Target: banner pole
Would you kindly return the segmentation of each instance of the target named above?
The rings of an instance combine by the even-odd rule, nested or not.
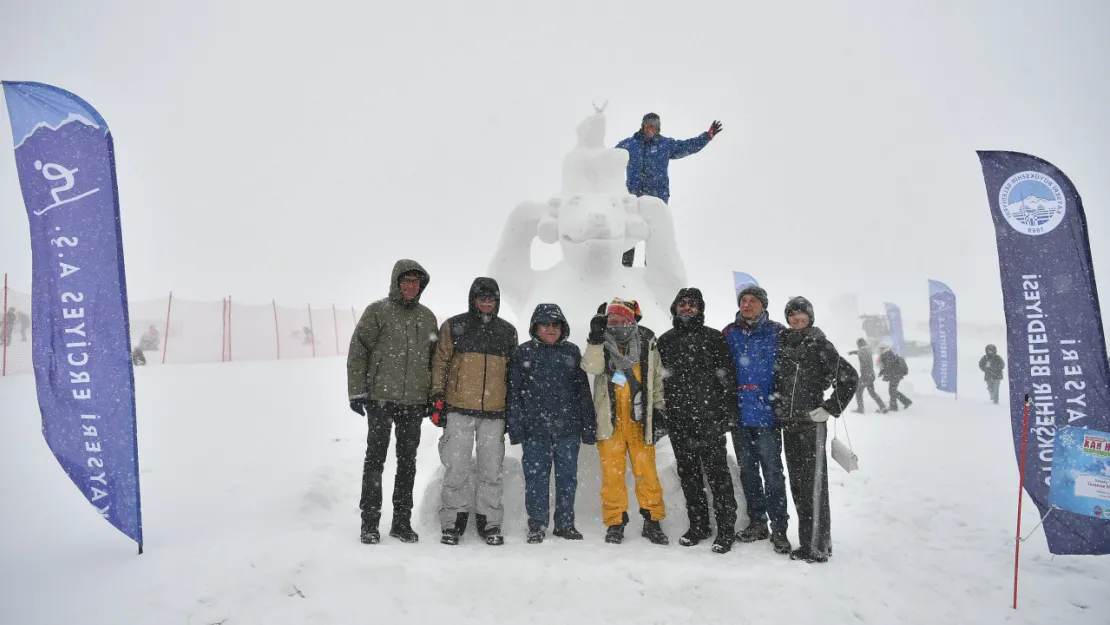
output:
[[[278,323],[278,319],[276,307],[276,300],[272,300],[272,305],[274,314],[275,330],[275,334],[276,350],[277,360],[280,360],[280,333]]]
[[[310,324],[310,331],[312,342],[312,357],[315,358],[316,357],[315,338],[314,322],[313,322],[311,305],[309,302],[308,307],[308,312]]]
[[[233,344],[232,335],[232,312],[233,308],[232,303],[232,297],[230,294],[227,299],[228,303],[227,328],[228,340],[227,348],[228,354],[228,362],[233,362],[233,355],[232,348]]]
[[[173,296],[171,291],[170,291],[168,300],[166,322],[164,330],[165,334],[163,338],[163,345],[162,364],[165,364],[166,360],[166,355],[168,350],[169,334],[169,327],[171,316]]]
[[[1023,494],[1026,460],[1026,453],[1028,433],[1028,423],[1030,400],[1029,395],[1025,395],[1023,414],[1023,430],[1021,452],[1021,461],[1019,482],[1015,546],[1014,586],[1013,597],[1013,609],[1017,610],[1019,561],[1021,538],[1021,516],[1023,500]]]
[[[335,333],[336,349],[336,356],[341,355],[339,343],[338,325],[336,307],[333,302],[333,328]]]
[[[3,343],[2,352],[2,364],[0,364],[0,376],[6,376],[7,347],[9,341],[7,323],[8,325],[8,317],[7,313],[8,307],[8,274],[4,273],[3,305],[2,312],[3,315],[2,330],[0,330],[0,337]]]

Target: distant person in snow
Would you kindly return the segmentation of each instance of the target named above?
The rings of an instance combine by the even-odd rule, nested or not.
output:
[[[791,559],[817,563],[826,562],[832,553],[826,443],[828,418],[840,416],[856,391],[858,375],[848,362],[839,355],[835,347],[814,324],[813,305],[805,297],[795,297],[788,302],[784,312],[790,326],[779,335],[779,350],[774,367],[776,394],[773,402],[776,422],[783,430],[784,448],[792,496],[798,515],[799,548],[790,553]],[[831,387],[833,395],[826,400],[825,393]]]
[[[18,318],[17,310],[13,307],[10,307],[5,313],[3,321],[3,345],[10,345],[13,331]]]
[[[156,351],[160,349],[160,334],[155,325],[151,324],[148,329],[140,338],[139,349],[143,351]]]
[[[766,290],[755,285],[744,288],[738,295],[738,310],[735,322],[724,328],[723,333],[735,363],[740,417],[732,436],[740,472],[741,485],[747,502],[748,525],[737,534],[737,539],[745,543],[770,539],[776,554],[790,554],[791,546],[787,536],[788,520],[785,479],[782,457],[782,433],[776,422],[771,402],[776,392],[773,364],[778,353],[779,335],[785,327],[769,318],[766,309],[769,301]]]
[[[859,360],[859,380],[856,391],[857,408],[853,412],[864,414],[863,392],[867,390],[871,398],[878,404],[880,413],[886,413],[887,409],[881,397],[876,391],[874,386],[876,379],[872,351],[865,339],[861,338],[857,340],[857,349],[849,352],[849,355],[857,355]]]
[[[991,400],[993,404],[999,404],[999,387],[1004,375],[1005,364],[1003,359],[998,355],[996,345],[986,345],[985,354],[979,362],[979,367],[984,373],[986,383]]]
[[[556,489],[553,535],[570,540],[581,540],[584,536],[575,528],[574,515],[579,448],[581,444],[595,444],[596,422],[587,374],[581,369],[581,353],[578,346],[568,341],[571,329],[558,305],[545,303],[537,306],[531,318],[529,328],[530,340],[519,345],[510,362],[510,372],[507,427],[510,443],[523,445],[522,463],[525,482],[525,505],[528,517],[527,543],[534,544],[543,542],[549,522],[550,476],[554,465]]]
[[[700,135],[686,140],[678,140],[661,135],[661,119],[656,113],[648,113],[643,117],[640,130],[630,137],[620,141],[615,147],[628,151],[629,157],[626,172],[626,183],[628,192],[636,196],[654,196],[669,204],[669,161],[686,157],[702,150],[722,129],[720,121],[713,121],[708,130]],[[634,256],[634,248],[625,253],[622,259],[623,266],[632,267]]]
[[[892,351],[889,345],[883,344],[879,348],[880,369],[879,376],[882,380],[889,382],[889,392],[890,398],[889,411],[898,411],[898,401],[902,403],[904,408],[908,408],[913,402],[898,390],[899,384],[908,373],[908,367],[904,359]]]
[[[489,545],[503,545],[504,539],[501,530],[504,513],[502,502],[503,486],[501,473],[504,456],[510,360],[519,342],[514,326],[499,318],[500,294],[498,283],[491,278],[481,277],[474,280],[468,295],[468,311],[447,320],[441,328],[432,371],[432,398],[434,405],[444,404],[443,415],[436,424],[444,429],[439,442],[440,459],[445,468],[442,486],[439,516],[442,530],[441,544],[457,545],[465,531],[473,508],[477,533]]]
[[[393,514],[390,535],[406,543],[418,542],[418,536],[411,527],[416,460],[423,418],[428,415],[428,407],[432,354],[437,346],[436,317],[430,310],[418,302],[430,279],[428,272],[413,260],[398,260],[392,271],[387,297],[372,303],[365,309],[352,335],[347,362],[348,386],[350,409],[367,419],[368,429],[360,506],[362,521],[360,540],[367,545],[381,542],[378,527],[382,511],[382,475],[390,441],[391,427],[396,430],[396,473],[393,495]]]
[[[664,545],[670,542],[660,526],[666,510],[656,466],[655,443],[666,435],[666,427],[662,364],[654,334],[636,323],[635,303],[617,298],[608,305],[605,314],[597,314],[591,319],[588,345],[582,360],[581,369],[595,376],[593,399],[596,422],[597,445],[602,476],[601,496],[603,521],[607,528],[605,542],[620,545],[628,520],[628,495],[626,485],[626,465],[630,460],[635,479],[636,496],[644,522],[642,536],[655,544]]]
[[[674,326],[659,338],[658,344],[663,367],[669,373],[664,383],[664,396],[668,413],[668,429],[689,519],[689,530],[678,540],[682,546],[693,546],[711,537],[709,511],[705,488],[706,480],[712,492],[718,533],[711,549],[720,554],[730,552],[734,542],[737,504],[730,470],[728,466],[726,434],[735,427],[739,416],[734,362],[728,344],[720,332],[705,326],[705,305],[701,290],[694,288],[680,289],[670,308]]]

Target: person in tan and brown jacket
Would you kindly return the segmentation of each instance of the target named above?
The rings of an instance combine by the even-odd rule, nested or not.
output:
[[[445,468],[439,513],[442,530],[441,543],[457,545],[465,531],[472,505],[476,501],[475,528],[488,545],[502,545],[501,523],[503,519],[501,470],[505,452],[505,440],[509,361],[518,343],[517,332],[512,325],[498,317],[500,294],[497,282],[490,278],[477,278],[470,288],[468,312],[448,319],[442,326],[432,368],[431,401],[433,405],[433,422],[444,428],[439,444],[440,457]],[[476,472],[472,459],[476,447]],[[436,406],[445,406],[438,413]]]

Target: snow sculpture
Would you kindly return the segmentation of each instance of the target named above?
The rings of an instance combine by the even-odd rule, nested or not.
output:
[[[501,285],[502,298],[517,315],[522,336],[526,336],[526,325],[536,304],[546,302],[559,303],[571,324],[573,339],[584,349],[589,320],[600,304],[616,296],[639,301],[646,325],[660,334],[670,327],[669,306],[678,290],[686,285],[685,268],[677,248],[670,208],[656,197],[635,197],[626,191],[625,176],[628,154],[624,150],[604,147],[606,124],[603,107],[595,107],[595,112],[577,126],[577,145],[563,158],[561,191],[545,204],[526,200],[513,210],[505,225],[488,273]],[[531,268],[531,246],[536,237],[546,244],[559,244],[564,258],[551,268],[538,271]],[[626,268],[621,265],[622,252],[645,240],[647,267]]]

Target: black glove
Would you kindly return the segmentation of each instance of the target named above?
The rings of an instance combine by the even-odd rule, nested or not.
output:
[[[715,135],[722,131],[723,128],[721,122],[714,120],[711,125],[708,131],[709,138],[712,139],[716,136]]]
[[[446,409],[445,398],[441,393],[433,396],[429,399],[428,410],[428,414],[433,424],[439,427],[445,427],[446,423]]]
[[[365,405],[365,399],[356,399],[350,400],[349,404],[352,411],[353,411],[361,416],[366,416]]]
[[[590,329],[587,341],[589,345],[599,345],[605,342],[604,336],[608,322],[607,317],[603,313],[593,316],[590,322]]]
[[[661,409],[654,409],[652,415],[652,427],[653,443],[656,443],[668,435],[665,412]]]

